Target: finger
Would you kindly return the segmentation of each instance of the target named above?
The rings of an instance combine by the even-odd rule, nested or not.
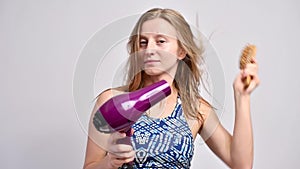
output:
[[[131,152],[127,152],[114,154],[116,158],[123,160],[134,158],[135,154],[135,151],[129,151]]]
[[[250,83],[248,89],[247,87],[247,92],[251,93],[259,84],[260,82],[259,78],[257,76],[253,76],[253,78]]]
[[[121,159],[116,159],[112,160],[112,162],[113,168],[118,168],[122,166],[123,164],[131,162],[135,159],[134,158],[132,159],[123,159],[125,160]]]
[[[127,153],[133,151],[133,147],[131,145],[121,144],[117,144],[110,147],[110,152],[115,153],[113,154],[119,155],[123,153]]]
[[[258,68],[257,65],[253,64],[249,64],[249,66],[248,64],[244,70],[244,76],[248,76],[248,75],[252,76],[256,76],[258,72]]]
[[[241,78],[243,79],[247,77],[248,75],[248,74],[244,68],[241,72]]]
[[[118,168],[122,166],[125,162],[125,160],[117,159],[119,158],[110,157],[110,160],[109,160],[111,164],[112,167],[114,168]]]
[[[246,71],[248,69],[258,70],[258,65],[254,63],[252,64],[247,64],[245,67]]]
[[[256,85],[255,84],[253,81],[251,81],[248,87],[247,89],[246,87],[246,91],[249,93],[251,93],[254,89]]]
[[[241,74],[239,80],[240,78],[240,81],[244,84],[244,88],[247,88],[252,78],[246,70],[242,70]]]
[[[253,63],[257,64],[257,60],[256,57],[252,57],[250,61],[252,63]]]
[[[135,159],[134,155],[133,157],[125,159],[124,158],[124,163],[128,163],[134,161],[134,157]]]
[[[251,90],[255,88],[257,85],[258,87],[259,81],[259,80],[258,76],[256,72],[246,72],[245,75],[247,76],[244,78],[243,79],[245,82],[246,80],[246,77],[250,78],[251,79],[247,79],[248,81],[248,86],[246,86],[244,87],[248,89],[246,90]]]
[[[110,161],[113,161],[113,164],[117,166],[120,165],[124,164],[122,163],[127,163],[133,161],[135,156],[135,152],[133,150],[132,152],[122,155],[124,156],[119,156],[115,154],[111,153],[108,154]]]

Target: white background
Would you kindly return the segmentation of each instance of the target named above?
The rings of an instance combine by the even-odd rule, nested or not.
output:
[[[82,168],[87,137],[85,129],[75,109],[72,92],[73,76],[77,61],[83,48],[89,39],[100,29],[113,21],[129,15],[140,14],[153,7],[172,8],[181,12],[190,23],[195,23],[197,12],[199,16],[199,24],[201,32],[209,37],[219,56],[225,75],[225,108],[221,118],[223,125],[232,133],[234,116],[232,83],[238,70],[238,60],[241,49],[248,42],[256,44],[258,48],[257,56],[260,67],[261,84],[252,96],[252,115],[254,132],[255,150],[254,168],[274,169],[289,168],[295,168],[299,165],[300,147],[299,121],[300,117],[300,91],[299,66],[300,12],[300,1],[293,0],[279,1],[275,0],[229,1],[204,0],[196,1],[178,1],[174,0],[156,1],[141,0],[131,1],[66,1],[53,0],[49,1],[27,0],[1,0],[0,5],[0,111],[0,168],[7,169],[15,169],[19,168],[30,169],[69,169]],[[226,167],[206,146],[196,141],[196,149],[191,168],[199,168],[206,169]],[[91,110],[87,110],[86,114],[87,118]]]

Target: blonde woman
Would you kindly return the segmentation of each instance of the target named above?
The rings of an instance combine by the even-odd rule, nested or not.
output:
[[[202,75],[200,66],[203,62],[202,55],[202,49],[195,43],[193,35],[189,25],[181,14],[176,11],[169,9],[154,8],[146,12],[140,17],[133,30],[128,43],[129,53],[127,85],[119,88],[106,90],[99,95],[92,116],[104,102],[118,93],[134,91],[164,79],[170,84],[172,93],[168,97],[151,108],[137,121],[133,127],[132,145],[116,144],[117,140],[126,137],[124,133],[116,133],[103,137],[95,129],[91,122],[84,167],[86,169],[98,169],[103,168],[107,169],[120,168],[126,163],[133,162],[133,168],[189,168],[194,152],[194,139],[200,134],[210,149],[231,168],[252,168],[253,160],[253,148],[252,127],[250,115],[250,94],[259,85],[259,79],[257,73],[258,67],[255,59],[238,73],[233,84],[235,103],[235,117],[234,130],[232,135],[220,124],[212,106],[199,95],[199,87]],[[242,81],[249,74],[252,78],[250,86],[246,89]],[[99,146],[95,140],[104,140],[105,145]]]

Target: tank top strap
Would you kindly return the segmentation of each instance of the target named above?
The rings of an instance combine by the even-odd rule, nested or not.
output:
[[[171,117],[176,118],[181,116],[182,114],[182,109],[181,100],[179,96],[178,95],[175,107],[171,115]]]

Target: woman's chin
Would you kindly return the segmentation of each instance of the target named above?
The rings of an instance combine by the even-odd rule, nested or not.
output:
[[[152,76],[157,76],[162,74],[165,72],[163,70],[156,68],[145,68],[144,71],[147,75]]]

